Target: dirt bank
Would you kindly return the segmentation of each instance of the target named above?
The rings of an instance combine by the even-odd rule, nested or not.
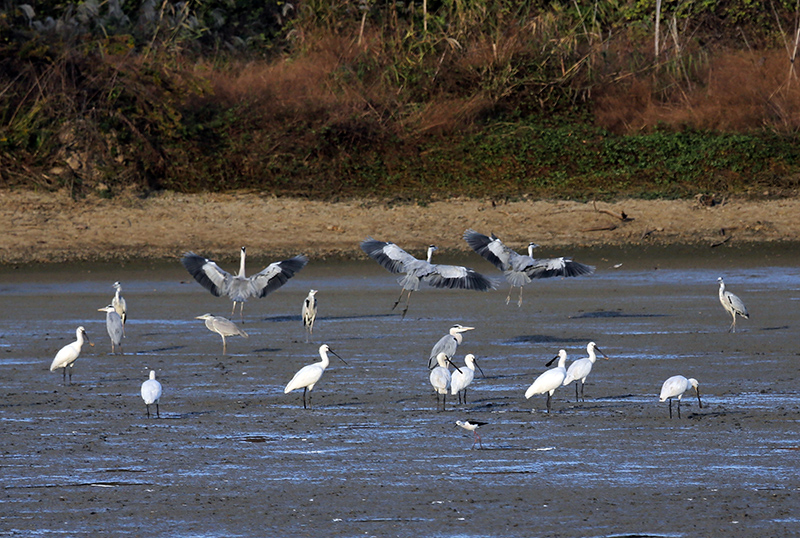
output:
[[[470,227],[485,233],[494,232],[511,246],[522,247],[532,240],[544,246],[585,246],[639,244],[705,244],[800,241],[800,198],[763,201],[727,200],[709,206],[698,200],[625,200],[614,203],[581,203],[565,201],[525,201],[502,203],[458,199],[425,204],[392,204],[371,200],[331,203],[279,198],[253,193],[191,195],[164,193],[143,198],[127,194],[113,199],[90,197],[75,201],[66,194],[0,191],[0,226],[8,232],[0,236],[0,263],[43,262],[94,259],[169,258],[190,249],[212,256],[235,256],[237,247],[245,244],[256,255],[272,255],[302,252],[314,256],[347,256],[358,252],[358,243],[369,235],[415,250],[433,242],[445,250],[466,250],[461,234]]]

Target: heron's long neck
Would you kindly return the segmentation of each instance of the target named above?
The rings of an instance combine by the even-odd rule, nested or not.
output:
[[[245,276],[245,262],[246,254],[244,249],[241,250],[240,266],[238,276],[242,278],[246,277]]]
[[[428,263],[432,263],[432,257],[434,250],[434,249],[429,247],[427,253],[427,261]]]
[[[528,247],[528,256],[532,258],[533,258],[534,248],[534,246],[529,244]]]
[[[463,342],[463,337],[461,333],[457,333],[453,335],[455,339],[459,345]]]

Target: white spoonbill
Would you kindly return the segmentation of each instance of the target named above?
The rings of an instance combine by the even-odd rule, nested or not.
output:
[[[430,371],[429,379],[436,393],[437,405],[438,409],[438,395],[442,394],[442,411],[445,411],[446,397],[447,393],[451,385],[451,373],[448,367],[448,363],[453,364],[444,352],[437,355],[437,361],[438,365]],[[459,372],[462,371],[456,367]]]
[[[75,362],[80,354],[84,341],[88,342],[91,346],[95,345],[90,342],[87,334],[83,326],[79,326],[76,330],[76,341],[69,344],[63,347],[59,350],[51,364],[50,369],[51,372],[60,368],[64,368],[63,375],[65,385],[66,383],[67,368],[69,368],[69,383],[71,384],[72,369]]]
[[[463,404],[467,403],[466,395],[468,386],[470,386],[474,377],[474,375],[476,365],[483,375],[482,370],[477,362],[477,358],[472,354],[467,354],[464,360],[466,368],[451,373],[451,382],[450,387],[451,395],[458,395],[459,403],[462,403],[462,391],[463,393]]]
[[[681,399],[684,393],[692,388],[696,391],[699,406],[702,410],[702,403],[700,397],[699,385],[697,380],[693,378],[688,379],[681,375],[676,375],[667,379],[663,384],[660,394],[659,401],[662,402],[669,399],[669,410],[670,418],[672,418],[672,399],[676,397],[678,401],[677,408],[678,418],[681,418],[680,413],[680,405]]]
[[[325,370],[329,365],[329,360],[328,353],[333,354],[345,364],[348,364],[325,343],[318,350],[322,361],[305,366],[298,371],[284,389],[285,394],[298,389],[303,388],[303,405],[305,410],[307,408],[306,397],[308,391],[308,407],[311,403],[311,392],[316,384],[321,378]]]
[[[392,309],[396,308],[402,298],[404,292],[409,293],[401,317],[404,318],[408,309],[411,293],[418,290],[420,286],[420,281],[425,281],[431,286],[437,288],[462,289],[481,291],[487,291],[495,288],[497,283],[469,268],[461,266],[432,264],[432,256],[437,247],[433,245],[428,246],[426,260],[417,259],[393,243],[380,241],[369,237],[360,244],[363,251],[390,272],[405,275],[397,280],[402,287],[400,295],[393,305]]]
[[[206,326],[210,331],[215,332],[222,337],[223,345],[223,354],[226,354],[226,336],[241,336],[245,338],[250,337],[247,333],[241,329],[234,323],[226,318],[218,316],[214,316],[209,313],[207,313],[196,317],[195,319],[204,320]]]
[[[732,293],[726,290],[724,281],[722,277],[718,277],[719,287],[719,300],[726,311],[732,315],[732,323],[729,329],[729,332],[735,332],[736,324],[736,316],[738,315],[748,320],[749,315],[746,307],[741,299]]]
[[[112,286],[115,290],[115,295],[112,299],[112,306],[114,307],[115,311],[120,317],[123,327],[123,337],[124,335],[124,326],[126,322],[127,316],[127,304],[125,299],[121,294],[121,285],[119,281],[116,281]]]
[[[479,448],[483,449],[482,448],[481,438],[477,431],[479,427],[488,424],[485,422],[471,420],[463,421],[459,420],[455,422],[459,426],[469,431],[472,431],[474,436],[473,439],[473,443],[470,449],[473,449],[476,443],[479,444]]]
[[[215,262],[191,252],[185,253],[181,261],[184,266],[197,282],[207,289],[215,296],[227,295],[233,302],[232,315],[233,316],[236,304],[240,303],[240,318],[243,322],[243,304],[251,297],[262,298],[282,286],[308,263],[308,259],[302,255],[296,256],[287,260],[272,263],[263,270],[249,277],[245,276],[245,269],[246,247],[241,247],[239,274],[233,275],[221,269]]]
[[[122,340],[124,333],[123,322],[120,316],[115,309],[113,305],[109,305],[97,310],[101,312],[106,312],[106,328],[111,341],[112,354],[116,354],[116,347],[119,347],[121,354],[122,352]]]
[[[315,297],[318,290],[311,289],[308,295],[304,300],[301,314],[305,330],[306,330],[306,342],[307,344],[313,332],[313,328],[317,312],[317,301]]]
[[[437,359],[436,358],[439,353],[444,353],[447,357],[451,358],[455,355],[457,348],[463,341],[462,333],[474,329],[474,327],[463,326],[459,324],[455,324],[449,329],[449,333],[445,335],[432,347],[429,359],[428,368],[430,369],[436,366]]]
[[[577,360],[571,363],[567,371],[563,384],[565,386],[575,380],[576,398],[576,402],[579,401],[585,401],[584,394],[584,387],[585,381],[592,369],[597,357],[595,351],[600,352],[607,361],[609,358],[605,353],[596,346],[595,342],[590,342],[587,346],[588,357]],[[580,400],[578,394],[578,384],[580,384]]]
[[[538,377],[525,392],[526,399],[530,399],[534,395],[547,393],[546,409],[549,415],[551,408],[551,398],[555,390],[562,385],[566,375],[566,370],[565,365],[567,358],[567,352],[563,349],[558,352],[558,355],[549,361],[545,366],[549,366],[558,358],[557,367],[547,370]]]
[[[144,382],[141,387],[141,395],[146,406],[147,413],[147,417],[150,418],[150,413],[149,406],[155,404],[157,417],[160,418],[159,405],[159,401],[162,394],[162,386],[159,381],[156,380],[156,372],[152,369],[149,374],[149,379]]]

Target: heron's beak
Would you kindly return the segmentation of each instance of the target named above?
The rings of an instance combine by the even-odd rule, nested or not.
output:
[[[340,357],[337,353],[332,350],[333,349],[328,348],[328,351],[335,356],[340,359],[343,363],[347,365],[346,361]]]
[[[460,332],[462,332],[470,330],[474,330],[474,327],[470,327],[462,326],[460,330]]]

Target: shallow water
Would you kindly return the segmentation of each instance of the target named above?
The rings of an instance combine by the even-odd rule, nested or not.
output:
[[[534,282],[525,289],[522,308],[505,304],[507,283],[490,294],[426,289],[414,294],[406,320],[389,309],[399,293],[394,277],[372,262],[313,262],[277,293],[245,304],[246,339],[230,338],[226,357],[219,338],[193,317],[206,312],[230,316],[230,301],[209,295],[175,262],[6,268],[0,274],[0,373],[4,395],[0,410],[2,483],[0,529],[7,535],[141,534],[145,519],[148,533],[160,536],[351,535],[404,536],[704,536],[797,535],[800,393],[796,384],[799,372],[800,272],[797,254],[773,248],[761,251],[585,251],[579,260],[599,266],[592,277]],[[475,353],[487,377],[476,375],[465,406],[448,397],[445,413],[437,410],[426,367],[430,347],[454,322],[472,326],[457,354]],[[573,386],[557,390],[549,416],[540,395],[525,401],[524,391],[561,347],[578,359],[591,339],[612,359],[598,361],[586,385],[586,402],[575,403]],[[282,393],[295,370],[317,359],[319,343],[328,343],[348,364],[335,359],[313,392],[311,410],[302,409],[302,392]],[[123,355],[112,355],[101,308],[111,301],[113,281],[121,280],[129,314]],[[676,373],[699,379],[704,407],[699,409],[693,392],[683,399],[680,421],[657,399],[662,381]],[[96,347],[85,346],[69,386],[47,368],[58,349],[73,340],[76,326],[83,324]],[[727,332],[730,319],[718,303],[716,278],[721,275],[750,308],[751,320],[739,320],[735,335]],[[138,392],[150,368],[164,385],[160,419],[147,419]],[[309,288],[319,289],[320,311],[312,343],[305,343],[299,309]],[[473,436],[453,424],[465,417],[490,423],[481,429],[483,449],[470,450]],[[465,263],[495,278],[500,274],[476,257],[440,259]]]

